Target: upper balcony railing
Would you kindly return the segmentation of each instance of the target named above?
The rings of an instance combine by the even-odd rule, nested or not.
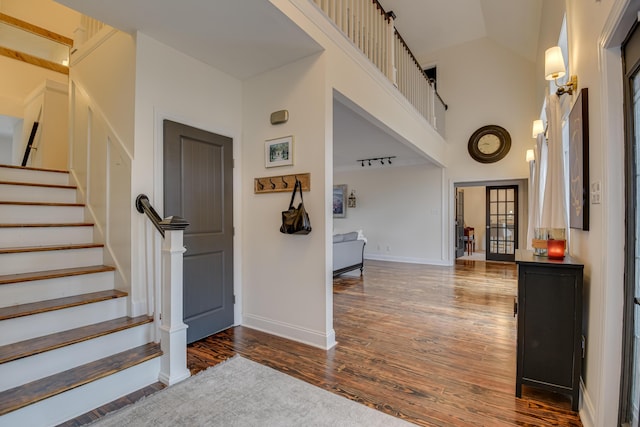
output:
[[[445,113],[447,106],[438,94],[433,84],[426,75],[415,57],[394,26],[394,12],[385,12],[377,0],[313,0],[316,4],[339,29],[353,42],[400,91],[416,109],[444,138],[445,134]]]

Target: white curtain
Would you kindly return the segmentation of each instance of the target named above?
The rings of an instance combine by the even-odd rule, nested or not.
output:
[[[540,227],[564,229],[567,237],[566,230],[567,226],[566,195],[563,156],[562,130],[560,100],[556,94],[547,95],[546,111],[548,131],[547,146],[547,164],[546,179],[544,185],[544,193],[542,201],[542,210],[540,223]]]
[[[536,144],[534,150],[535,160],[529,164],[530,169],[529,188],[529,199],[528,234],[527,245],[528,249],[532,250],[532,241],[535,229],[541,227],[541,203],[544,186],[543,171],[546,172],[546,168],[542,170],[543,160],[543,149],[545,145],[545,134],[542,133],[537,136]]]

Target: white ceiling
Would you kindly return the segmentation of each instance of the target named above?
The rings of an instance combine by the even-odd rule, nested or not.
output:
[[[399,137],[393,136],[391,132],[376,125],[340,102],[334,100],[333,105],[334,119],[333,123],[334,135],[333,157],[334,163],[334,170],[338,171],[363,168],[357,160],[363,159],[396,156],[392,161],[392,166],[401,166],[432,163],[430,161],[409,145],[399,142]],[[385,161],[385,166],[381,165],[379,161],[373,162],[371,168],[384,167],[390,167]],[[365,167],[369,167],[367,161]]]
[[[530,60],[535,61],[543,0],[378,0],[386,11],[393,11],[396,16],[395,26],[414,54],[419,60],[428,56],[433,52],[477,39],[487,37],[506,48]]]
[[[61,3],[131,34],[137,30],[242,80],[309,55],[322,49],[316,43],[267,0],[112,0],[108,1],[56,0]],[[418,59],[428,58],[430,53],[459,44],[486,37],[507,48],[533,61],[536,53],[542,0],[378,0],[384,9],[396,13],[396,27]],[[334,128],[335,134],[334,165],[337,169],[349,167],[359,158],[397,155],[399,161],[393,164],[428,163],[421,155],[338,102],[336,108]]]
[[[321,50],[318,44],[268,1],[262,0],[113,0],[106,1],[57,0],[58,2],[104,22],[125,32],[133,33],[140,31],[153,38],[184,53],[242,80],[307,56]]]

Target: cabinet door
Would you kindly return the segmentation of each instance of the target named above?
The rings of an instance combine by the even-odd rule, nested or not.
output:
[[[521,371],[523,379],[572,389],[574,375],[574,346],[577,332],[576,323],[576,297],[577,287],[575,274],[558,269],[535,268],[537,269],[525,269],[520,298],[520,305],[523,336],[521,360]]]

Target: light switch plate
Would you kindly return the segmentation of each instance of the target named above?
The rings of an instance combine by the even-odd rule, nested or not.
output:
[[[600,181],[596,181],[591,183],[590,196],[591,204],[600,204],[601,202],[601,183]]]

